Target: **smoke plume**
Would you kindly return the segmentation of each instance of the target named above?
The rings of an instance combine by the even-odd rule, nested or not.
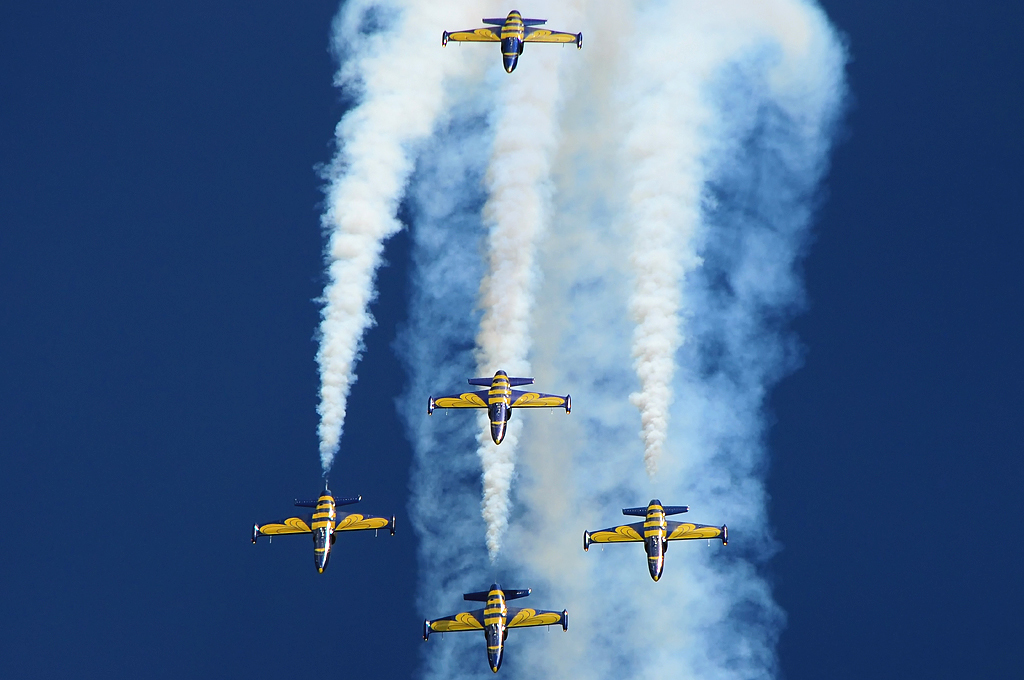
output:
[[[408,322],[398,346],[410,373],[410,389],[399,401],[415,449],[410,512],[420,543],[419,608],[425,619],[461,612],[461,595],[496,580],[508,586],[534,588],[528,606],[570,611],[570,631],[511,630],[503,674],[514,676],[639,678],[671,672],[675,677],[768,678],[777,675],[775,646],[785,620],[763,571],[775,547],[766,511],[765,395],[799,361],[786,324],[803,303],[799,267],[843,94],[844,51],[820,9],[802,0],[738,0],[732,3],[608,3],[566,20],[559,5],[528,13],[549,19],[551,28],[586,32],[583,52],[528,46],[514,75],[506,75],[488,45],[461,48],[484,69],[444,86],[454,114],[434,127],[411,181],[414,283]],[[423,398],[439,384],[457,384],[471,371],[487,376],[499,367],[513,373],[533,369],[541,388],[574,394],[574,416],[566,419],[533,412],[513,421],[519,449],[510,459],[483,463],[493,469],[494,518],[480,519],[479,438],[482,427],[472,419],[422,415]],[[691,521],[730,526],[730,546],[672,543],[661,582],[652,583],[639,545],[580,548],[581,532],[627,522],[618,509],[655,499],[690,506]],[[485,662],[479,636],[455,634],[423,646],[425,678],[478,677]],[[513,84],[526,97],[549,86],[531,64],[557,78],[557,96],[543,121],[529,123],[537,140],[505,139],[517,110]],[[527,241],[496,241],[505,211],[496,208],[509,194],[537,199],[537,230]],[[503,178],[495,173],[514,150],[525,166]],[[483,553],[494,544],[502,547],[493,563]],[[489,4],[479,15],[501,15],[501,7]],[[468,28],[465,15],[442,28]],[[513,292],[509,270],[525,277]]]
[[[359,0],[345,3],[334,25],[334,46],[341,63],[335,82],[346,96],[357,101],[343,116],[336,129],[337,154],[323,173],[327,183],[323,227],[327,237],[325,252],[327,282],[323,294],[317,358],[321,377],[319,413],[320,456],[325,475],[331,469],[343,429],[348,396],[355,378],[355,364],[361,351],[364,332],[374,321],[368,307],[374,297],[374,278],[381,259],[384,241],[402,227],[396,214],[415,161],[416,143],[430,134],[445,104],[443,81],[458,72],[465,62],[458,54],[443,54],[438,47],[439,32],[425,32],[422,27],[462,15],[450,3],[421,1],[387,4]]]

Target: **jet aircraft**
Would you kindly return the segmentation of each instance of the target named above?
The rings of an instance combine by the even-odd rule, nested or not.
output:
[[[663,506],[659,500],[653,499],[647,507],[626,508],[622,510],[623,515],[644,517],[646,521],[613,527],[594,532],[584,531],[583,548],[586,552],[592,543],[643,542],[652,579],[656,582],[660,579],[664,565],[664,557],[669,541],[680,540],[720,538],[725,546],[728,541],[728,531],[725,525],[718,527],[710,525],[666,521],[666,516],[688,512],[688,506]]]
[[[571,395],[562,396],[533,392],[527,392],[511,389],[512,387],[533,384],[534,378],[511,378],[503,371],[499,369],[492,378],[472,378],[468,380],[469,384],[479,386],[486,386],[491,389],[434,398],[430,397],[428,403],[428,415],[432,415],[435,408],[488,408],[491,434],[494,444],[500,444],[504,437],[512,408],[564,407],[567,414],[571,412]]]
[[[499,42],[505,70],[510,74],[516,67],[518,59],[522,53],[526,42],[567,44],[575,42],[578,49],[582,49],[583,39],[582,33],[569,33],[534,27],[547,23],[545,19],[535,19],[523,18],[519,11],[512,10],[506,18],[483,18],[482,22],[489,25],[481,28],[450,32],[444,31],[442,35],[442,46],[446,46],[449,41],[464,42]],[[501,27],[496,29],[489,26]]]
[[[486,602],[486,608],[464,612],[445,618],[424,621],[423,638],[427,640],[431,632],[455,632],[475,630],[483,630],[486,639],[488,662],[492,671],[497,673],[502,663],[504,642],[507,638],[509,628],[520,627],[545,626],[559,624],[567,631],[567,611],[558,612],[523,608],[508,607],[506,601],[524,597],[531,593],[531,589],[519,590],[502,589],[498,584],[492,584],[489,591],[469,593],[464,595],[464,600]]]
[[[313,534],[315,566],[320,574],[325,570],[338,532],[345,531],[390,529],[391,536],[395,534],[395,519],[393,515],[390,520],[383,517],[353,513],[340,516],[337,512],[337,507],[361,502],[361,496],[339,498],[335,498],[326,485],[318,500],[295,500],[295,507],[314,508],[313,512],[261,525],[254,524],[252,532],[252,543],[255,544],[260,536],[274,536],[296,534]]]

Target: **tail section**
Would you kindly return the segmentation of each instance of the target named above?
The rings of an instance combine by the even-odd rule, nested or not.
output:
[[[680,514],[688,512],[689,509],[688,506],[663,506],[663,509],[666,516],[669,515]]]
[[[469,593],[464,594],[464,600],[469,601],[475,601],[486,602],[488,598],[489,591],[483,591],[479,592],[475,592]]]
[[[523,18],[522,21],[525,26],[533,26],[546,24],[547,20],[541,19],[535,19]]]
[[[646,517],[647,513],[647,507],[643,505],[643,507],[625,508],[622,509],[622,514],[624,515],[631,516]]]
[[[471,385],[488,387],[492,386],[493,378],[470,378],[467,382]]]

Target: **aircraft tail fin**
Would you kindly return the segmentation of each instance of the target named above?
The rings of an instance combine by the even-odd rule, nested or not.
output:
[[[494,378],[472,378],[467,380],[470,385],[490,387]]]
[[[485,24],[492,25],[503,26],[506,20],[505,18],[483,18],[481,22]]]
[[[316,508],[318,501],[314,500],[303,500],[295,499],[294,506],[297,507]]]
[[[513,590],[503,589],[504,596],[506,600],[511,600],[529,596],[531,592],[531,589],[523,589]]]
[[[464,600],[471,601],[477,601],[486,602],[488,598],[489,591],[483,591],[479,592],[475,592],[469,593],[464,594]]]
[[[666,516],[671,515],[685,513],[689,510],[688,506],[663,506],[663,509]]]
[[[529,385],[534,383],[534,378],[520,378],[510,377],[509,380],[510,387],[515,387],[525,385]]]
[[[543,19],[534,19],[524,18],[522,19],[524,26],[532,26],[541,25],[545,24],[547,20]]]
[[[630,516],[646,517],[647,513],[647,506],[642,507],[626,508],[622,509],[622,514]]]

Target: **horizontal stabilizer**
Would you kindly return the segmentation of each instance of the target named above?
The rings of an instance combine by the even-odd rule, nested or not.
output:
[[[470,385],[490,387],[493,381],[493,378],[472,378],[467,380]]]
[[[665,515],[671,515],[685,513],[689,510],[688,506],[663,506],[663,508]]]
[[[490,25],[503,26],[506,20],[505,18],[482,18],[482,23]]]
[[[515,387],[525,385],[529,385],[534,383],[534,378],[516,378],[512,377],[514,378],[509,378],[510,387]]]
[[[353,497],[349,497],[335,498],[334,500],[336,506],[340,506],[349,505],[357,503],[361,501],[361,495]]]
[[[299,507],[316,508],[318,501],[316,500],[300,500],[296,499],[294,505],[295,507]]]
[[[504,596],[506,600],[511,600],[529,596],[531,592],[531,589],[507,590],[503,590]]]
[[[501,589],[506,600],[517,599],[530,595],[532,589]],[[490,591],[482,591],[478,592],[468,593],[464,594],[464,600],[471,601],[477,601],[486,602],[488,598]]]
[[[647,513],[647,506],[642,507],[626,508],[622,509],[622,514],[630,516],[646,517]]]
[[[522,19],[524,26],[532,26],[541,25],[545,24],[547,20],[541,19],[532,19],[524,18]]]

